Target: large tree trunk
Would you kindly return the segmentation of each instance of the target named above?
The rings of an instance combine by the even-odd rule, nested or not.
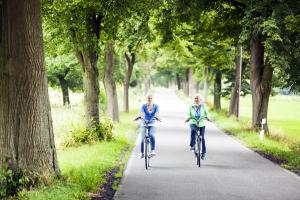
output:
[[[263,118],[267,119],[268,105],[270,93],[271,93],[272,83],[273,68],[267,61],[264,66],[264,48],[262,42],[262,38],[256,35],[252,37],[250,44],[250,54],[251,52],[250,61],[250,81],[252,97],[252,128],[258,129],[261,125],[261,122]]]
[[[181,82],[179,74],[180,73],[176,73],[176,77],[177,89],[180,90],[181,90],[182,86],[181,87]]]
[[[214,107],[217,111],[220,110],[221,110],[221,84],[222,86],[221,78],[222,80],[222,75],[221,71],[217,71],[215,75],[214,88]]]
[[[238,47],[238,54],[236,58],[236,73],[234,86],[232,89],[230,101],[230,105],[228,114],[229,116],[234,115],[238,118],[239,116],[239,103],[240,99],[241,83],[242,62],[242,51],[241,47]]]
[[[85,116],[86,128],[91,129],[99,124],[99,92],[100,92],[98,79],[99,75],[98,68],[98,54],[97,50],[98,46],[98,41],[100,37],[100,28],[101,22],[103,18],[102,16],[92,12],[88,14],[86,20],[86,26],[88,42],[89,42],[88,47],[82,50],[77,49],[76,54],[78,60],[82,67],[84,88],[84,98]],[[71,36],[74,44],[79,46],[79,42],[77,39],[75,30],[71,30]]]
[[[114,80],[113,79],[113,70],[114,65],[113,61],[114,47],[114,42],[109,40],[106,44],[105,51],[105,62],[106,66],[105,67],[103,80],[106,93],[108,100],[108,111],[113,121],[119,122],[119,113],[117,96],[116,85]]]
[[[127,61],[127,65],[128,65],[125,77],[124,84],[124,111],[128,113],[129,111],[129,85],[133,69],[135,62],[135,54],[133,53],[131,53],[131,57],[126,53],[125,52],[125,57]]]
[[[62,92],[63,98],[63,105],[70,105],[70,102],[69,93],[67,81],[66,82],[65,77],[61,76],[58,78],[59,80]]]
[[[0,58],[0,150],[0,164],[6,161],[15,169],[19,168],[36,172],[40,174],[47,175],[54,173],[59,173],[55,147],[50,106],[44,59],[43,43],[41,19],[41,5],[40,0],[26,0],[22,1],[16,0],[4,0],[0,5],[2,7],[1,19]]]
[[[208,92],[209,86],[209,82],[208,71],[208,67],[205,68],[205,74],[204,72],[205,76],[204,89],[204,102],[207,102],[208,100],[208,94],[209,90]]]

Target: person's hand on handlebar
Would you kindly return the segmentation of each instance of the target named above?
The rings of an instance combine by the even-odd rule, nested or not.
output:
[[[190,118],[189,118],[185,120],[185,123],[189,122]]]
[[[160,118],[156,117],[155,118],[157,121],[162,122]]]
[[[207,121],[211,122],[213,121],[209,118],[206,118]]]
[[[139,116],[135,118],[134,121],[136,121],[142,118]]]

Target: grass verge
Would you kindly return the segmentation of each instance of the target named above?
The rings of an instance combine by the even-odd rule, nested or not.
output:
[[[300,155],[295,145],[286,141],[280,141],[268,136],[264,137],[264,139],[262,142],[259,138],[259,133],[249,130],[248,122],[243,120],[238,121],[233,117],[228,118],[225,111],[217,112],[211,110],[210,112],[214,121],[217,125],[219,127],[224,131],[229,134],[234,136],[240,140],[243,144],[257,152],[263,156],[276,163],[287,169],[292,171],[299,175],[300,175]]]
[[[120,166],[119,171],[115,176],[122,176],[122,172],[128,157],[128,153],[120,158],[122,152],[131,150],[133,146],[133,141],[136,135],[135,125],[132,120],[137,113],[137,109],[128,114],[124,113],[121,114],[121,123],[116,124],[116,135],[114,141],[108,141],[100,142],[90,145],[83,145],[79,147],[66,149],[58,151],[59,164],[63,178],[56,179],[48,186],[43,185],[31,191],[24,191],[19,193],[18,199],[27,199],[40,200],[45,199],[50,200],[65,199],[63,200],[84,199],[90,199],[90,193],[101,193],[101,187],[106,181],[106,174],[118,166]]]

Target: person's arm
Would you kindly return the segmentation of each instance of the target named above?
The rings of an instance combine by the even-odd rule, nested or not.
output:
[[[160,106],[156,105],[156,111],[155,116],[157,119],[157,120],[161,122],[161,120],[159,112],[159,107]]]
[[[190,122],[188,121],[192,118],[191,113],[191,107],[189,107],[188,113],[187,116],[188,114],[186,121],[185,119],[185,123]]]
[[[204,104],[203,108],[204,107],[205,116],[207,119],[207,120],[211,122],[212,121],[209,113],[206,105]]]

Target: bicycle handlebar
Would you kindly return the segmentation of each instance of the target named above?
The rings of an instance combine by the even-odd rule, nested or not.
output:
[[[136,121],[140,119],[146,124],[147,124],[151,121],[147,121],[142,117],[138,117],[133,120]],[[155,119],[160,122],[162,121],[159,119],[160,118],[155,117],[153,118]]]
[[[193,118],[189,118],[184,122],[187,122],[191,119],[195,119],[198,124],[200,121],[200,119]],[[212,120],[207,117],[203,118],[206,119],[208,121],[212,122]]]

